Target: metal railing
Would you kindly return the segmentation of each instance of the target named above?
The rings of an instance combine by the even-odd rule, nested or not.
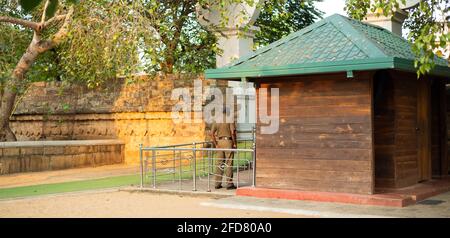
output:
[[[173,145],[153,147],[145,147],[141,144],[139,149],[140,163],[140,188],[150,186],[155,189],[160,188],[171,190],[181,190],[186,189],[186,185],[191,187],[194,192],[200,188],[210,192],[213,183],[220,179],[222,184],[221,173],[227,181],[232,179],[226,176],[226,170],[231,170],[233,183],[236,187],[247,186],[255,186],[255,166],[256,162],[255,137],[255,130],[250,131],[254,137],[250,140],[238,140],[238,148],[232,149],[214,148],[213,142],[197,142]],[[227,160],[218,155],[224,155],[233,153],[233,160],[231,164],[223,163]]]

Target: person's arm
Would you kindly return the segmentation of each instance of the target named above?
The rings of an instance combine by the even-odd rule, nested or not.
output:
[[[230,127],[232,137],[233,147],[234,148],[236,149],[237,147],[237,141],[236,132],[236,128],[234,123],[231,123],[230,125],[231,129]]]
[[[215,147],[217,147],[218,143],[217,144],[217,140],[214,133],[212,135],[212,140]]]
[[[213,124],[212,128],[211,129],[211,138],[213,143],[216,148],[217,146],[217,140],[215,134],[217,130],[216,125],[217,124]]]

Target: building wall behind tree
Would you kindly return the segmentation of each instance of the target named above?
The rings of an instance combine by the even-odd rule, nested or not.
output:
[[[108,81],[107,85],[94,89],[89,89],[83,86],[75,85],[64,85],[58,82],[41,82],[33,84],[23,96],[16,108],[12,118],[12,128],[18,139],[22,141],[27,140],[75,140],[98,139],[122,139],[125,143],[125,163],[137,163],[139,159],[139,144],[146,146],[153,146],[186,143],[191,143],[195,141],[206,141],[207,127],[204,122],[175,124],[170,113],[177,100],[170,100],[173,88],[187,87],[193,93],[193,84],[195,79],[201,79],[204,86],[213,84],[217,82],[205,80],[198,76],[182,75],[169,75],[167,76],[140,76],[135,78],[131,84],[124,79],[116,79]]]

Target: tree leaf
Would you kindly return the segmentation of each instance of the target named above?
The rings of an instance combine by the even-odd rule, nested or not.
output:
[[[22,7],[25,12],[29,12],[35,9],[42,1],[43,0],[19,0],[19,3],[21,7]]]
[[[79,0],[67,0],[65,1],[69,4],[78,4],[79,2]]]
[[[49,3],[49,4],[46,11],[46,17],[49,18],[53,17],[55,14],[58,7],[58,3],[59,4],[58,0],[50,0]]]

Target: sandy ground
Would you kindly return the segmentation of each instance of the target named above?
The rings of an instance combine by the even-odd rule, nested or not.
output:
[[[270,217],[279,218],[300,217],[302,216],[282,213],[270,212],[264,212],[202,206],[201,203],[214,201],[214,198],[196,197],[173,195],[129,192],[123,191],[112,190],[108,191],[86,192],[79,193],[55,195],[21,199],[0,201],[0,217],[39,217],[52,218],[69,217],[112,218],[116,217],[121,218],[141,217],[158,218],[168,218],[172,217],[179,218],[202,217],[211,218],[235,218],[248,217],[263,218]]]
[[[139,173],[139,165],[126,165],[120,164],[118,165],[110,165],[91,168],[84,168],[63,170],[53,171],[33,172],[27,173],[20,173],[0,176],[0,188],[4,188],[24,186],[43,184],[60,183],[60,182],[77,181],[101,178],[126,175],[137,174]]]

